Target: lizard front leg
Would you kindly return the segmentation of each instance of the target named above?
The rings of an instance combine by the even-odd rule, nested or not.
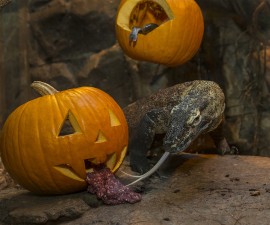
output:
[[[129,149],[130,163],[132,170],[136,171],[140,173],[144,173],[150,169],[150,166],[146,156],[153,142],[156,133],[165,133],[167,128],[168,118],[168,112],[164,109],[154,109],[145,114],[140,121],[136,128],[131,131],[131,135],[129,145]]]
[[[225,123],[222,121],[215,130],[214,130],[210,132],[209,133],[217,149],[218,154],[222,155],[229,154],[235,154],[237,152],[236,148],[231,148],[228,143],[224,135],[223,124]]]

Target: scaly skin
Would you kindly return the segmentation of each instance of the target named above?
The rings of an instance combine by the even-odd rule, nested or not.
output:
[[[163,145],[165,152],[176,153],[186,150],[191,143],[200,135],[204,133],[210,133],[220,154],[223,154],[230,151],[230,148],[222,133],[222,128],[223,114],[225,106],[225,99],[224,94],[219,86],[214,82],[210,81],[196,80],[197,81],[188,82],[176,85],[172,87],[161,90],[150,96],[137,101],[123,109],[129,125],[130,135],[129,150],[130,162],[132,169],[141,173],[145,172],[150,168],[147,160],[146,155],[154,139],[155,134],[165,134],[163,141]]]
[[[6,5],[12,1],[10,0],[0,0],[0,9],[4,7]]]
[[[158,27],[158,25],[153,23],[149,23],[151,24],[147,24],[141,28],[142,27],[133,27],[129,37],[131,42],[137,42],[139,32],[141,34],[147,35],[145,34],[147,34],[153,30]]]

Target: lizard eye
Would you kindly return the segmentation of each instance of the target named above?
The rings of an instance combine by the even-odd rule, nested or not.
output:
[[[195,126],[199,124],[201,120],[201,115],[197,115],[194,119],[192,125]]]
[[[200,123],[201,119],[200,111],[198,110],[194,112],[191,114],[191,116],[187,122],[187,124],[189,124],[193,126],[195,126]]]

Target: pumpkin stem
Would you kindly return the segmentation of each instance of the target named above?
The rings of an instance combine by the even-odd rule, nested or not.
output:
[[[43,96],[46,95],[52,95],[58,92],[55,88],[48,84],[44,82],[40,81],[34,81],[31,85],[31,87],[41,95]]]

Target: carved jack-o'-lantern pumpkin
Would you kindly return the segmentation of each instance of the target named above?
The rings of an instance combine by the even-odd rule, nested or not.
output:
[[[119,44],[127,55],[134,59],[164,64],[170,66],[176,66],[184,63],[191,59],[198,50],[200,46],[203,37],[204,25],[202,13],[197,3],[193,0],[122,0],[119,7],[116,20],[116,36]]]
[[[2,160],[7,170],[10,174],[20,185],[33,192],[41,194],[64,194],[84,190],[87,185],[85,181],[87,171],[91,171],[94,165],[104,164],[113,172],[117,170],[126,154],[128,139],[128,130],[126,121],[123,112],[116,102],[106,93],[98,89],[90,87],[81,87],[58,92],[50,86],[41,82],[37,82],[32,84],[40,93],[47,94],[42,97],[30,101],[22,105],[11,113],[4,125],[1,136],[1,143],[0,147]]]

